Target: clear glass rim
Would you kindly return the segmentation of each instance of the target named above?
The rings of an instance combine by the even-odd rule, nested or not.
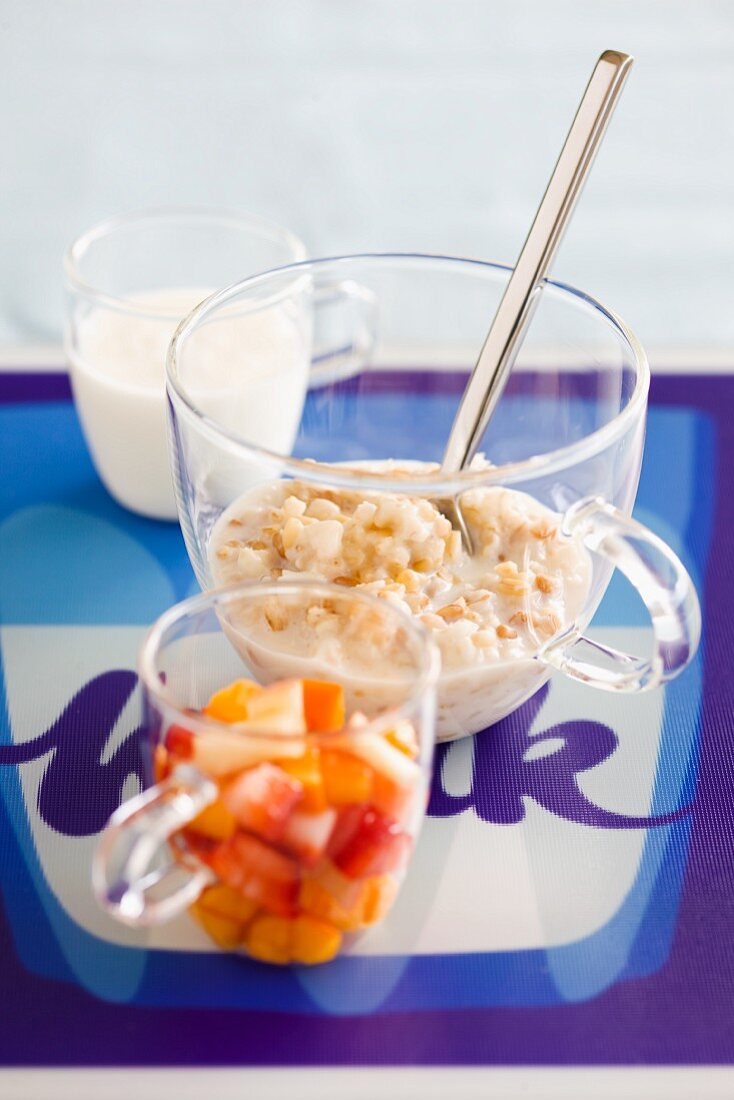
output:
[[[426,693],[435,690],[440,672],[440,657],[438,647],[429,632],[404,611],[369,593],[347,589],[327,582],[295,580],[263,583],[256,581],[240,582],[201,593],[178,603],[166,610],[149,629],[139,650],[137,666],[140,681],[160,712],[198,735],[205,735],[214,731],[232,733],[232,725],[213,718],[202,718],[181,707],[171,698],[166,685],[161,682],[156,664],[156,657],[166,633],[177,621],[255,592],[262,598],[281,598],[289,593],[303,591],[316,597],[356,601],[395,618],[411,639],[416,653],[420,652],[420,667],[409,695],[403,703],[368,723],[362,730],[380,730],[402,718],[412,718]],[[267,739],[298,740],[304,738],[302,734],[275,735],[271,732],[247,730],[245,736],[255,740]],[[332,734],[320,733],[308,734],[312,738],[336,738],[345,736],[343,730]]]
[[[63,258],[63,272],[69,288],[101,305],[129,314],[179,322],[181,314],[168,314],[138,303],[132,304],[128,298],[108,292],[87,281],[80,272],[80,266],[89,249],[102,239],[130,226],[181,220],[232,228],[263,240],[281,244],[292,252],[295,262],[303,262],[307,256],[306,246],[292,231],[272,221],[235,209],[190,205],[149,207],[114,215],[97,223],[77,237],[67,249]]]
[[[631,351],[636,369],[635,386],[626,406],[605,424],[580,440],[548,452],[510,463],[481,470],[466,469],[455,473],[369,475],[364,469],[296,458],[254,445],[220,424],[200,409],[180,384],[178,376],[179,350],[193,331],[213,313],[232,299],[271,280],[278,274],[305,272],[331,264],[336,267],[356,262],[435,261],[504,273],[511,272],[513,267],[498,262],[428,253],[395,252],[391,253],[365,253],[317,258],[287,265],[247,278],[217,292],[202,301],[179,324],[169,346],[166,358],[166,383],[170,398],[180,405],[214,438],[223,438],[243,451],[253,460],[276,465],[292,476],[343,487],[429,494],[456,493],[478,485],[517,483],[554,473],[592,457],[621,437],[645,406],[649,389],[650,373],[646,353],[633,331],[613,312],[590,295],[566,283],[548,279],[542,282],[569,299],[583,302],[610,324]]]

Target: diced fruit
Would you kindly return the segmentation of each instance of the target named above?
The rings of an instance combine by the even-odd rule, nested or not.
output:
[[[221,883],[205,889],[196,903],[199,908],[219,914],[243,925],[248,923],[257,911],[257,906],[255,902],[245,897],[230,886]]]
[[[405,862],[410,845],[410,838],[400,830],[398,824],[372,808],[364,810],[363,816],[356,829],[341,849],[333,857],[336,865],[343,873],[352,878],[358,878],[395,871]]]
[[[245,720],[248,716],[248,700],[255,694],[262,690],[258,684],[250,680],[242,679],[234,682],[227,687],[213,694],[204,710],[205,714],[222,722],[237,722]]]
[[[237,824],[235,817],[222,800],[219,799],[207,807],[189,823],[188,829],[215,840],[225,840],[232,836],[235,831]]]
[[[217,944],[225,950],[231,950],[241,943],[244,933],[244,925],[239,921],[202,907],[201,902],[197,901],[190,909],[191,914]]]
[[[300,858],[303,863],[314,865],[324,853],[337,819],[337,812],[330,808],[318,814],[312,814],[300,812],[294,812],[287,822],[281,838],[281,843]]]
[[[239,724],[241,729],[249,729],[279,735],[304,734],[307,730],[304,709],[303,681],[297,680],[289,680],[276,683],[254,695],[248,700],[247,720]]]
[[[165,746],[169,754],[176,757],[180,760],[191,759],[194,754],[194,739],[191,731],[177,725],[172,725],[167,732],[165,740]]]
[[[329,803],[337,807],[369,801],[372,785],[372,771],[364,762],[344,752],[331,750],[323,750],[321,763],[325,794]]]
[[[420,774],[420,768],[416,763],[378,734],[367,732],[357,732],[351,736],[344,746],[348,751],[366,762],[376,771],[378,771],[399,786],[411,788],[417,784]]]
[[[239,726],[234,726],[232,732],[209,730],[196,737],[193,743],[193,761],[202,772],[213,777],[228,775],[266,760],[276,760],[282,758],[294,758],[303,755],[306,744],[301,738],[247,737],[238,732]]]
[[[303,680],[303,693],[305,716],[308,730],[316,732],[336,732],[344,726],[346,716],[344,694],[342,686],[331,682],[311,680]]]
[[[385,738],[390,744],[413,760],[418,756],[419,747],[414,728],[411,722],[405,718],[397,722],[394,728],[387,732]]]
[[[170,769],[168,756],[168,752],[163,744],[157,744],[154,751],[153,768],[155,782],[158,783],[167,778],[170,773]]]
[[[331,859],[339,853],[356,834],[362,823],[368,807],[363,804],[347,805],[340,811],[327,847],[327,853]]]
[[[299,887],[299,868],[295,861],[269,847],[255,837],[244,833],[237,833],[233,838],[202,857],[222,881],[271,912],[283,916],[293,916],[295,911]]]
[[[361,926],[363,912],[363,884],[348,880],[353,889],[356,885],[355,898],[349,906],[343,904],[316,878],[308,877],[303,880],[299,896],[299,904],[302,910],[326,921],[343,931],[353,931]]]
[[[253,958],[269,963],[286,964],[291,961],[291,938],[292,922],[282,917],[274,916],[260,916],[255,919],[250,926],[246,936],[245,943],[246,949]]]
[[[245,772],[223,789],[222,800],[227,809],[233,814],[240,826],[272,842],[279,841],[289,819],[303,795],[302,785],[288,775],[278,766],[265,762]]]
[[[400,786],[379,772],[375,772],[370,800],[372,805],[383,814],[397,822],[402,823],[410,810],[415,794],[414,789]]]
[[[334,958],[340,949],[342,938],[341,933],[330,924],[308,915],[300,915],[293,923],[291,945],[291,957],[294,962],[310,965],[324,963]]]
[[[360,924],[366,926],[378,923],[383,920],[393,903],[398,889],[397,881],[388,875],[370,877],[365,881]]]
[[[281,761],[279,766],[289,775],[303,785],[303,799],[300,805],[302,810],[312,813],[319,813],[327,808],[327,801],[321,768],[320,751],[315,748],[308,748],[304,754],[298,758]]]
[[[310,872],[308,877],[315,881],[336,900],[343,909],[350,911],[354,909],[360,902],[363,884],[342,874],[329,859],[323,859],[319,865]]]

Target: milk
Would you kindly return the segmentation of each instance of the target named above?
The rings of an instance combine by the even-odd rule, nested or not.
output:
[[[206,288],[173,288],[130,295],[120,310],[93,305],[77,325],[67,344],[75,402],[93,461],[106,488],[119,503],[143,515],[163,519],[176,519],[176,506],[169,464],[166,424],[165,363],[169,342],[180,320],[211,292]],[[252,314],[222,311],[214,323],[198,329],[183,356],[182,383],[192,401],[213,419],[253,444],[288,453],[293,445],[305,397],[310,357],[310,335],[305,310],[292,302],[275,303]],[[202,456],[205,469],[212,463]]]

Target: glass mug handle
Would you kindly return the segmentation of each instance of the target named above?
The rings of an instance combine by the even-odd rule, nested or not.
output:
[[[190,822],[219,795],[217,786],[189,765],[181,765],[171,776],[124,803],[111,817],[101,835],[92,863],[92,887],[96,899],[102,908],[119,920],[133,926],[152,926],[171,920],[194,902],[204,888],[214,880],[214,875],[193,856],[176,861],[171,856],[167,843],[172,835]]]
[[[564,515],[562,528],[564,535],[578,535],[587,549],[604,557],[623,573],[639,593],[650,615],[653,631],[653,652],[649,658],[636,657],[588,639],[573,627],[554,638],[540,650],[539,659],[574,678],[605,690],[632,692],[652,689],[671,679],[684,669],[696,653],[701,633],[700,606],[692,580],[682,563],[669,546],[647,528],[601,498],[585,498],[572,506]],[[592,659],[600,654],[606,659],[604,665]]]

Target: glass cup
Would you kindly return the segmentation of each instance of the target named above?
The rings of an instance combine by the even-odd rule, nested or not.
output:
[[[503,398],[481,444],[488,460],[455,475],[440,473],[443,450],[459,400],[509,276],[509,268],[478,261],[422,255],[370,255],[311,261],[250,279],[209,298],[180,325],[166,361],[171,449],[181,525],[196,576],[204,589],[242,577],[288,578],[298,572],[364,588],[406,607],[432,629],[442,654],[437,739],[473,734],[510,713],[540,687],[555,669],[595,687],[628,693],[653,688],[682,671],[697,649],[701,614],[691,579],[671,549],[631,517],[642,461],[649,373],[645,355],[636,337],[615,315],[588,296],[565,285],[547,281]],[[202,390],[196,347],[211,329],[226,329],[236,314],[251,315],[289,298],[310,316],[316,344],[337,324],[341,347],[367,349],[361,357],[313,356],[294,445],[285,451],[272,442],[278,435],[278,406],[256,436],[196,394]],[[583,637],[617,566],[638,591],[651,618],[653,640],[649,657],[625,654]],[[458,497],[480,553],[472,563],[464,561],[458,540],[428,503]],[[421,501],[424,536],[409,538],[406,521],[415,523]],[[440,577],[464,571],[458,588]],[[247,401],[248,381],[242,371],[242,401]],[[381,510],[370,526],[370,508]]]
[[[164,923],[188,908],[221,947],[241,948],[266,962],[325,962],[341,949],[343,935],[378,922],[390,907],[402,880],[427,807],[434,739],[438,653],[429,633],[402,611],[365,593],[313,581],[274,585],[242,584],[189,599],[168,610],[151,629],[138,654],[142,689],[140,743],[148,788],[119,807],[104,830],[93,863],[93,889],[99,904],[115,918],[134,927]],[[281,711],[271,701],[243,724],[230,724],[202,711],[214,693],[243,678],[280,687]],[[305,707],[310,733],[304,730],[302,679],[342,685],[347,713],[324,733]],[[296,684],[296,710],[290,692]],[[269,627],[277,619],[277,635]]]
[[[65,341],[75,402],[93,461],[106,488],[120,504],[143,515],[161,519],[175,520],[176,509],[166,445],[164,365],[167,346],[177,324],[195,305],[214,290],[244,276],[304,259],[306,246],[289,231],[256,218],[232,212],[191,208],[160,208],[119,216],[97,225],[77,239],[66,254],[64,266],[68,308]],[[303,331],[293,339],[288,360],[268,363],[270,393],[282,385],[305,386],[309,356],[308,333]],[[230,339],[259,346],[268,341],[268,331],[291,323],[272,310],[231,330]],[[201,370],[210,369],[209,386],[223,383],[221,365],[229,349],[203,346]]]

